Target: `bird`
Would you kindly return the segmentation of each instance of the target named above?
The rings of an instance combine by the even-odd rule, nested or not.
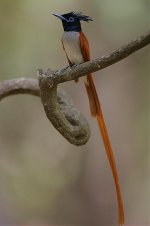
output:
[[[64,32],[62,36],[62,45],[66,55],[70,67],[74,65],[77,65],[90,60],[90,51],[89,44],[88,40],[85,35],[82,31],[81,21],[89,22],[94,20],[89,16],[87,16],[80,12],[71,11],[71,12],[64,14],[53,13],[53,15],[60,19],[62,23]],[[114,180],[116,190],[118,206],[118,222],[120,226],[124,224],[124,209],[122,196],[119,181],[117,169],[113,152],[108,133],[104,118],[100,101],[97,93],[92,74],[88,73],[90,74],[85,75],[84,83],[89,101],[91,115],[97,119],[98,126],[101,134],[106,153],[111,169]]]

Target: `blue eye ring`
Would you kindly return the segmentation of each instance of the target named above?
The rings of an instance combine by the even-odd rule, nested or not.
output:
[[[72,17],[70,17],[69,20],[69,22],[74,22],[75,19]]]

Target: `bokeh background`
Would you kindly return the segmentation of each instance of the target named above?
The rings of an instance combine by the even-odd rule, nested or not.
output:
[[[46,117],[39,98],[27,95],[19,95],[6,98],[0,104],[0,225],[39,225],[56,226],[60,225],[67,226],[109,226],[117,224],[117,205],[114,184],[100,135],[95,120],[90,116],[88,102],[83,83],[81,80],[78,84],[71,82],[61,85],[72,99],[77,107],[81,110],[88,120],[92,131],[92,135],[89,141],[85,146],[77,147],[70,144],[55,130]],[[92,59],[104,55],[146,32],[149,26],[149,0],[127,0],[123,1],[117,0],[95,0],[91,1],[87,0],[53,0],[27,0],[23,1],[15,0],[0,0],[0,81],[22,77],[30,77],[37,78],[37,68],[48,68],[57,69],[67,66],[67,62],[60,41],[63,30],[60,21],[51,14],[55,12],[64,13],[74,10],[81,11],[93,18],[93,23],[82,23],[83,30],[90,42]],[[148,129],[148,108],[149,104],[148,100],[149,52],[149,47],[146,47],[124,60],[106,69],[93,74],[101,101],[117,163],[124,201],[126,217],[126,225],[149,225],[149,203],[150,199],[149,186],[149,180]]]

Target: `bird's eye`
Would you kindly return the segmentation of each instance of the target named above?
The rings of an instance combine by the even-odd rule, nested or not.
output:
[[[69,20],[69,22],[74,22],[74,18],[72,17],[70,17]]]

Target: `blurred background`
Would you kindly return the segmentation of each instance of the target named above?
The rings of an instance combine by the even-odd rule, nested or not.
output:
[[[56,226],[60,225],[67,226],[111,226],[117,224],[117,204],[114,183],[103,145],[96,122],[90,115],[88,102],[83,82],[78,83],[70,82],[60,85],[73,100],[75,104],[83,113],[89,121],[92,133],[90,140],[85,146],[77,147],[70,144],[56,131],[46,118],[40,99],[29,95],[21,95],[9,97],[1,101],[0,106],[0,225],[33,225]],[[44,68],[59,69],[67,65],[66,57],[61,45],[62,26],[60,21],[51,14],[54,13],[65,13],[73,10],[82,11],[93,18],[93,22],[87,23],[83,22],[82,27],[90,42],[92,59],[105,55],[147,31],[149,27],[149,0],[128,0],[124,1],[96,0],[91,1],[85,0],[42,1],[30,0],[23,1],[13,0],[0,0],[0,81],[22,77],[28,77],[37,78],[37,68]],[[96,85],[101,101],[116,159],[125,207],[126,225],[139,225],[144,226],[149,225],[150,206],[149,177],[148,126],[149,117],[148,113],[149,101],[148,97],[149,55],[149,47],[146,47],[120,62],[114,65],[94,74]]]

